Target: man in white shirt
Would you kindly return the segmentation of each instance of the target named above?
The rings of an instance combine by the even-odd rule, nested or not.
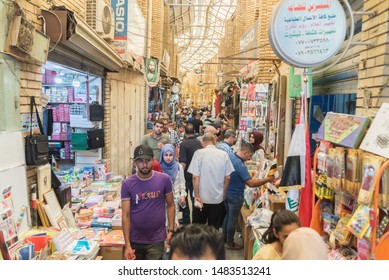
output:
[[[205,133],[202,139],[202,142],[204,149],[197,150],[194,154],[188,170],[193,176],[193,184],[195,200],[193,211],[193,223],[208,224],[218,229],[220,225],[220,216],[222,216],[224,212],[224,201],[227,189],[230,179],[230,175],[234,170],[234,169],[227,153],[221,150],[217,149],[215,145],[216,141],[214,135],[210,133]]]

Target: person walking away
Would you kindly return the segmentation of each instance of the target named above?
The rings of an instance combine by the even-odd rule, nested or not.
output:
[[[185,179],[186,191],[189,195],[192,203],[192,208],[194,204],[192,174],[187,171],[191,163],[194,153],[198,150],[203,148],[201,142],[195,137],[194,133],[194,129],[192,124],[188,124],[185,128],[185,136],[186,136],[185,140],[181,143],[179,153],[179,163],[183,166]],[[190,224],[190,208],[188,202],[188,196],[185,198],[187,207],[181,209],[183,214],[181,224]]]
[[[156,172],[152,170],[153,158],[153,150],[148,145],[138,145],[134,151],[134,160],[137,168],[137,172],[123,181],[121,192],[122,214],[122,224],[125,243],[124,254],[125,259],[152,260],[162,259],[164,252],[164,243],[169,244],[174,228],[174,223],[175,209],[173,196],[171,179],[167,174]],[[168,226],[168,232],[166,232],[166,214],[167,212]]]
[[[142,139],[140,143],[140,144],[145,145],[147,145],[152,148],[152,149],[154,153],[154,157],[157,161],[160,157],[160,152],[164,144],[171,144],[171,140],[169,136],[163,133],[162,132],[164,128],[164,124],[162,120],[156,120],[154,123],[152,133],[148,134],[145,135]]]
[[[284,210],[279,210],[273,213],[271,217],[271,221],[269,227],[262,236],[262,241],[265,245],[260,248],[253,258],[253,260],[280,260],[282,255],[283,247],[286,239],[290,233],[300,227],[300,221],[297,215],[293,212],[289,210],[283,209]]]
[[[217,148],[226,152],[227,152],[227,154],[233,153],[233,151],[232,146],[235,144],[236,140],[236,135],[234,130],[230,129],[228,129],[224,134],[223,141],[221,141],[217,147]]]
[[[245,185],[253,188],[258,187],[274,180],[274,176],[268,177],[264,179],[252,179],[244,162],[250,159],[254,153],[254,149],[252,145],[248,143],[243,143],[241,149],[236,153],[230,153],[229,157],[235,171],[231,172],[231,179],[229,183],[225,202],[226,208],[226,215],[223,224],[223,232],[226,243],[226,249],[237,250],[241,249],[243,247],[234,242],[234,236],[238,218],[244,201],[244,193]]]
[[[178,217],[177,219],[179,209],[179,205],[186,206],[185,198],[187,194],[185,190],[185,184],[184,171],[182,166],[175,159],[175,148],[170,144],[165,144],[161,151],[160,165],[162,169],[162,172],[168,174],[172,182],[173,186],[173,193],[175,205],[175,224],[177,229],[179,225],[178,222]]]
[[[222,140],[217,146],[217,148],[224,151],[228,154],[233,153],[233,151],[232,147],[235,143],[236,142],[236,138],[235,131],[231,129],[226,131],[225,132],[222,138],[223,138],[223,142]],[[220,216],[220,220],[219,221],[220,227],[223,227],[224,220],[227,213],[227,211],[225,206],[224,204],[224,209]],[[208,128],[213,127],[213,125],[209,126],[208,127]]]
[[[204,130],[204,134],[209,133],[213,134],[215,137],[216,140],[217,138],[217,136],[216,136],[218,132],[218,130],[214,127],[211,125],[207,127]],[[204,136],[198,136],[197,138],[201,143],[202,141],[202,137]]]
[[[193,184],[195,200],[193,211],[193,223],[207,224],[213,226],[218,229],[220,225],[219,221],[222,214],[226,192],[230,179],[230,175],[234,170],[227,153],[216,148],[215,143],[215,138],[213,134],[207,133],[203,135],[203,149],[198,150],[194,153],[192,161],[187,171],[193,175]]]

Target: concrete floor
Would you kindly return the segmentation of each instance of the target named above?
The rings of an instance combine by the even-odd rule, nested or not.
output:
[[[243,248],[240,250],[230,250],[226,249],[226,260],[244,260],[244,250]],[[242,238],[240,233],[238,232],[235,233],[234,242],[240,245],[243,245],[243,238]]]

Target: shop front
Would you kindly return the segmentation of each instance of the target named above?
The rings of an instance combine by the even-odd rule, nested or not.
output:
[[[44,108],[43,114],[45,131],[49,137],[50,161],[60,169],[66,169],[75,165],[81,168],[90,165],[103,158],[104,141],[100,141],[99,145],[92,146],[90,142],[90,135],[97,132],[100,138],[106,139],[103,126],[105,105],[104,99],[106,95],[105,86],[107,72],[118,72],[123,66],[122,60],[109,45],[106,41],[99,36],[92,28],[76,15],[71,15],[76,22],[71,35],[65,35],[69,28],[69,14],[65,11],[41,10],[47,26],[47,34],[51,38],[52,48],[49,53],[47,62],[42,66],[42,104]]]

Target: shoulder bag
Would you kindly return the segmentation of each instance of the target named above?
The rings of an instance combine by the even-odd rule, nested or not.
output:
[[[95,149],[102,148],[105,146],[104,137],[104,129],[92,129],[94,130],[89,130],[87,131],[88,145],[89,149]]]
[[[26,165],[42,165],[48,163],[48,157],[49,149],[48,140],[48,136],[44,135],[43,128],[38,111],[35,101],[34,97],[30,97],[30,134],[25,137],[25,147]],[[35,107],[36,114],[39,127],[41,135],[32,135],[32,125],[33,107]]]

